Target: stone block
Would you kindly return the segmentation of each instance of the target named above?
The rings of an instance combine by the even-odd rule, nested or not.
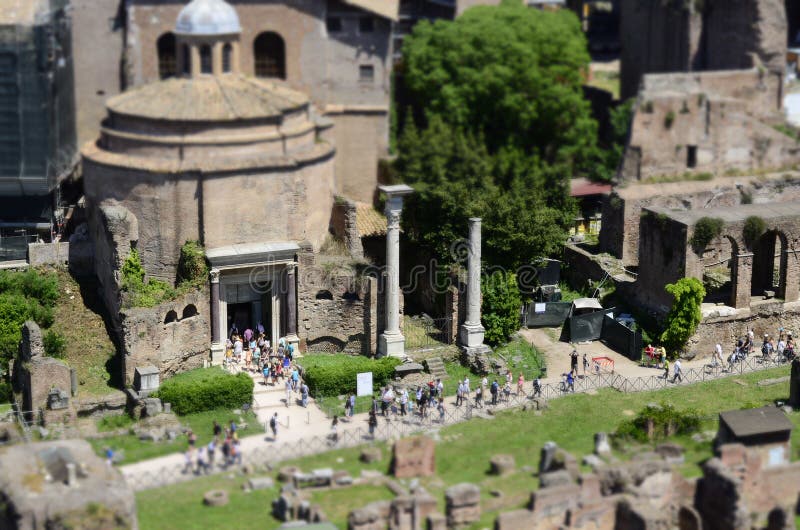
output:
[[[495,475],[506,475],[515,472],[515,460],[512,455],[504,454],[499,455],[494,455],[490,460],[491,473]]]
[[[719,447],[720,458],[723,465],[729,468],[739,466],[744,464],[746,457],[746,448],[744,445],[735,443],[736,444],[725,444]]]
[[[382,452],[380,448],[372,446],[374,447],[367,447],[362,450],[359,458],[362,462],[366,463],[370,463],[377,462],[382,460]]]
[[[281,482],[292,482],[296,473],[301,473],[300,467],[292,466],[286,466],[279,469],[278,476],[278,480]]]
[[[392,467],[394,476],[398,478],[407,478],[425,476],[432,476],[435,472],[435,443],[431,438],[421,436],[401,439],[394,443],[394,454]]]
[[[203,503],[207,506],[226,506],[229,502],[229,496],[226,490],[212,490],[203,495]]]
[[[611,454],[611,448],[609,442],[607,433],[603,432],[599,432],[594,435],[594,454],[601,456],[607,456]]]
[[[537,527],[533,512],[526,509],[521,509],[503,513],[498,516],[495,522],[495,530],[529,530]]]
[[[254,491],[262,490],[266,489],[270,489],[274,487],[274,480],[270,477],[255,477],[250,479],[243,485],[243,489]]]
[[[154,417],[162,413],[163,409],[161,400],[157,398],[146,398],[142,400],[144,416],[149,417]]]
[[[459,527],[470,524],[480,519],[481,512],[480,503],[480,490],[478,486],[468,483],[462,483],[446,489],[445,494],[447,523],[449,528]]]
[[[427,519],[427,523],[426,530],[447,530],[447,520],[445,516],[440,513],[436,512],[428,515]]]
[[[660,444],[656,447],[655,452],[659,455],[666,461],[672,464],[679,464],[684,462],[684,449],[681,445],[669,442]]]
[[[140,367],[135,367],[134,380],[134,389],[142,396],[147,395],[157,390],[160,386],[159,369],[152,365]]]
[[[540,488],[546,488],[555,487],[568,485],[574,482],[572,477],[567,470],[558,470],[540,474]]]

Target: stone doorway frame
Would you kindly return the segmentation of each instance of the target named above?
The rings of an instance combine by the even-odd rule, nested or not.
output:
[[[285,243],[264,243],[235,245],[207,250],[206,254],[212,267],[210,274],[211,290],[211,328],[212,342],[211,346],[212,364],[221,364],[224,357],[225,339],[228,333],[227,322],[227,310],[230,290],[248,286],[256,293],[261,294],[261,300],[251,302],[257,307],[261,306],[264,294],[268,295],[270,306],[271,323],[263,323],[268,329],[273,341],[282,336],[297,349],[299,342],[297,335],[297,302],[296,273],[298,244],[287,242]]]

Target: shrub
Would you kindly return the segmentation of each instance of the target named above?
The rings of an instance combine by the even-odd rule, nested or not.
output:
[[[485,341],[494,346],[506,342],[511,335],[520,329],[520,311],[522,303],[516,277],[513,273],[496,271],[482,282],[481,288],[482,292],[482,322],[485,329]]]
[[[179,261],[177,278],[179,283],[187,282],[191,284],[197,284],[205,281],[208,274],[208,269],[205,257],[204,249],[198,241],[187,241],[181,248]]]
[[[303,377],[309,388],[310,393],[315,397],[337,396],[356,391],[356,377],[357,373],[372,372],[373,376],[373,386],[378,387],[383,386],[393,378],[395,367],[400,364],[400,360],[392,357],[387,357],[375,360],[364,357],[341,354],[329,355],[328,354],[305,356],[300,362],[303,368]]]
[[[165,402],[171,403],[174,411],[178,414],[182,415],[221,408],[239,408],[243,405],[252,403],[254,382],[251,377],[245,373],[241,373],[234,375],[228,373],[219,368],[201,369],[203,368],[182,373],[164,381],[159,389],[154,395]]]
[[[6,366],[16,353],[21,339],[21,330],[23,323],[27,320],[33,320],[43,328],[47,328],[52,325],[54,319],[53,308],[58,297],[58,279],[56,274],[30,269],[24,272],[15,272],[0,270],[0,366]]]
[[[759,238],[763,235],[766,230],[766,224],[764,220],[757,216],[748,216],[745,220],[743,228],[743,238],[748,247],[752,249]]]
[[[664,124],[665,128],[670,129],[673,124],[676,116],[675,115],[674,111],[670,110],[665,116],[664,120]]]
[[[49,330],[43,334],[43,341],[45,352],[48,356],[56,358],[63,359],[66,352],[66,341],[65,337],[55,330]]]
[[[122,289],[124,293],[124,307],[153,307],[167,300],[174,299],[178,292],[174,287],[163,281],[152,278],[145,281],[145,273],[137,250],[133,249],[125,261],[122,268]]]
[[[702,317],[701,310],[701,305],[706,293],[701,281],[695,278],[683,278],[672,284],[668,284],[665,288],[667,292],[673,295],[674,299],[672,306],[667,316],[665,329],[661,336],[661,341],[668,350],[668,355],[672,358],[676,357],[689,338],[695,331]]]
[[[645,442],[661,439],[674,435],[681,435],[690,434],[698,431],[700,426],[700,417],[697,411],[693,409],[689,409],[682,411],[677,410],[671,405],[663,403],[659,405],[649,405],[640,411],[636,417],[620,424],[614,435],[617,439]]]
[[[697,252],[701,253],[709,243],[721,234],[725,222],[721,218],[703,217],[695,223],[694,232],[690,242]]]

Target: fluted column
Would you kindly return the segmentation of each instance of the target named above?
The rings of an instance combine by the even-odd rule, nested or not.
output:
[[[378,355],[385,355],[400,356],[404,355],[404,338],[400,330],[399,291],[400,293],[399,276],[400,263],[399,255],[400,222],[404,196],[414,191],[406,185],[396,185],[392,186],[380,186],[379,189],[387,195],[385,210],[387,221],[386,249],[385,300],[386,325],[384,331],[379,338]]]

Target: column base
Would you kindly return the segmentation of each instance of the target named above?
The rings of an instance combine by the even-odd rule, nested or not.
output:
[[[225,346],[222,344],[211,344],[211,360],[210,364],[213,366],[218,366],[223,364],[225,352]]]
[[[481,324],[463,323],[459,330],[459,344],[463,349],[478,348],[484,346],[484,336],[485,330]]]
[[[400,357],[404,356],[405,341],[404,336],[400,333],[396,333],[388,334],[384,333],[379,336],[378,345],[378,356],[381,357],[385,356]]]
[[[288,334],[285,338],[287,345],[291,345],[293,348],[293,357],[295,358],[302,357],[299,346],[300,338],[295,334]]]

